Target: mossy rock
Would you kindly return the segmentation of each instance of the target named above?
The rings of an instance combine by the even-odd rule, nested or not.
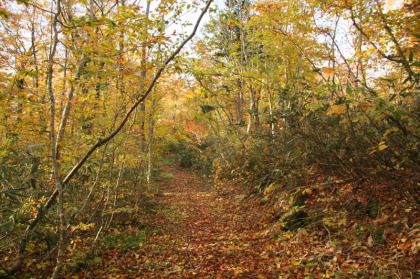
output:
[[[300,189],[290,195],[290,207],[303,206],[305,205],[305,201],[306,201],[308,197],[312,192],[310,189],[306,189],[304,190]]]
[[[385,230],[382,228],[378,228],[380,229],[375,230],[373,234],[374,238],[374,243],[375,245],[379,245],[382,242]]]
[[[380,200],[374,200],[368,205],[367,209],[367,213],[370,217],[375,219],[378,215],[381,207],[381,203]]]
[[[308,217],[309,217],[306,211],[304,211],[303,206],[293,206],[295,207],[291,207],[289,211],[282,216],[280,220],[281,224],[281,228],[286,231],[291,230],[295,230],[297,229],[305,226],[307,222]]]

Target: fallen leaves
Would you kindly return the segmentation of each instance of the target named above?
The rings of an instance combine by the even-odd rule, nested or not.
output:
[[[362,195],[355,195],[353,185],[341,181],[333,186],[328,183],[319,188],[312,187],[304,190],[310,197],[305,203],[309,211],[313,208],[322,208],[319,221],[314,221],[304,228],[296,231],[282,231],[277,216],[284,207],[271,203],[261,204],[258,197],[241,193],[237,185],[227,184],[217,194],[205,181],[183,169],[165,166],[164,172],[175,174],[161,188],[162,195],[151,196],[156,207],[151,210],[141,210],[135,218],[150,231],[146,239],[137,246],[125,251],[118,247],[100,250],[101,255],[89,264],[88,269],[81,274],[73,275],[88,278],[300,278],[372,278],[378,274],[389,274],[394,270],[403,271],[413,267],[408,264],[402,264],[402,261],[414,263],[420,247],[419,226],[415,227],[416,221],[406,217],[402,218],[401,213],[414,214],[410,211],[393,212],[389,202],[384,202],[376,219],[368,217],[354,218],[349,207],[345,210],[340,209],[344,205],[354,205],[356,209],[362,204],[369,204]],[[122,226],[111,233],[118,235],[128,234],[127,230],[136,230],[135,226]],[[332,196],[328,187],[342,187],[339,195]],[[280,187],[273,187],[264,194],[277,196]]]

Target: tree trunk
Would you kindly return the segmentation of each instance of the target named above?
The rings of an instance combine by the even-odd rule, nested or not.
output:
[[[154,121],[153,117],[155,105],[155,99],[153,99],[153,95],[151,94],[151,104],[149,116],[149,128],[148,147],[148,165],[147,178],[147,182],[150,189],[153,165],[153,141]]]
[[[140,85],[141,91],[142,92],[146,89],[147,63],[146,64],[147,54],[146,44],[147,38],[148,33],[147,26],[144,31],[145,33],[145,43],[143,44],[142,51],[142,63],[141,61],[142,68]],[[145,141],[145,123],[146,113],[145,115],[146,109],[145,102],[140,103],[140,117],[141,121],[140,126],[140,149],[141,153],[144,153],[146,144]],[[146,9],[146,19],[148,19],[150,10],[150,6],[151,0],[147,0]]]
[[[67,125],[69,117],[73,99],[75,88],[74,82],[78,81],[80,79],[83,69],[86,65],[85,57],[83,54],[81,58],[77,63],[78,67],[76,71],[76,73],[74,81],[67,92],[66,97],[67,100],[65,106],[63,110],[62,115],[57,134],[56,145],[56,152],[57,160],[61,159],[60,158],[60,144],[62,143],[65,133],[65,129]]]
[[[57,161],[56,145],[55,124],[55,99],[52,85],[53,71],[53,60],[56,52],[58,41],[58,33],[57,26],[58,18],[61,12],[61,4],[60,0],[56,0],[56,12],[53,19],[52,26],[53,38],[53,42],[48,61],[49,62],[48,69],[47,79],[48,85],[48,91],[50,99],[50,108],[51,112],[50,127],[50,131],[51,151],[53,170],[53,174],[56,186],[56,190],[58,193],[58,212],[59,224],[58,233],[59,237],[58,242],[58,248],[57,263],[52,275],[52,279],[59,278],[63,266],[64,244],[64,232],[65,228],[64,219],[64,215],[63,184],[59,176],[59,173]]]

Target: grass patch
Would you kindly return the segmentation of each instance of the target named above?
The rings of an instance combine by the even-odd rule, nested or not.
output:
[[[126,232],[122,233],[118,233],[109,235],[105,238],[103,243],[106,249],[118,249],[122,251],[122,252],[126,252],[136,248],[141,244],[145,242],[151,233],[148,229],[144,228],[140,230],[134,231],[126,233]]]
[[[164,172],[160,174],[160,177],[166,179],[173,179],[174,177],[175,176],[169,173],[164,173]]]
[[[162,163],[167,166],[172,165],[176,162],[177,158],[174,156],[175,157],[166,158],[162,160]]]

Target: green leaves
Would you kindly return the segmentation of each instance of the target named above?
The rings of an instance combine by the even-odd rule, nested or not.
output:
[[[16,204],[21,204],[20,197],[24,197],[26,196],[22,193],[28,189],[29,188],[21,188],[19,189],[5,189],[1,191],[1,194],[5,196],[4,197],[8,199],[12,202]]]

